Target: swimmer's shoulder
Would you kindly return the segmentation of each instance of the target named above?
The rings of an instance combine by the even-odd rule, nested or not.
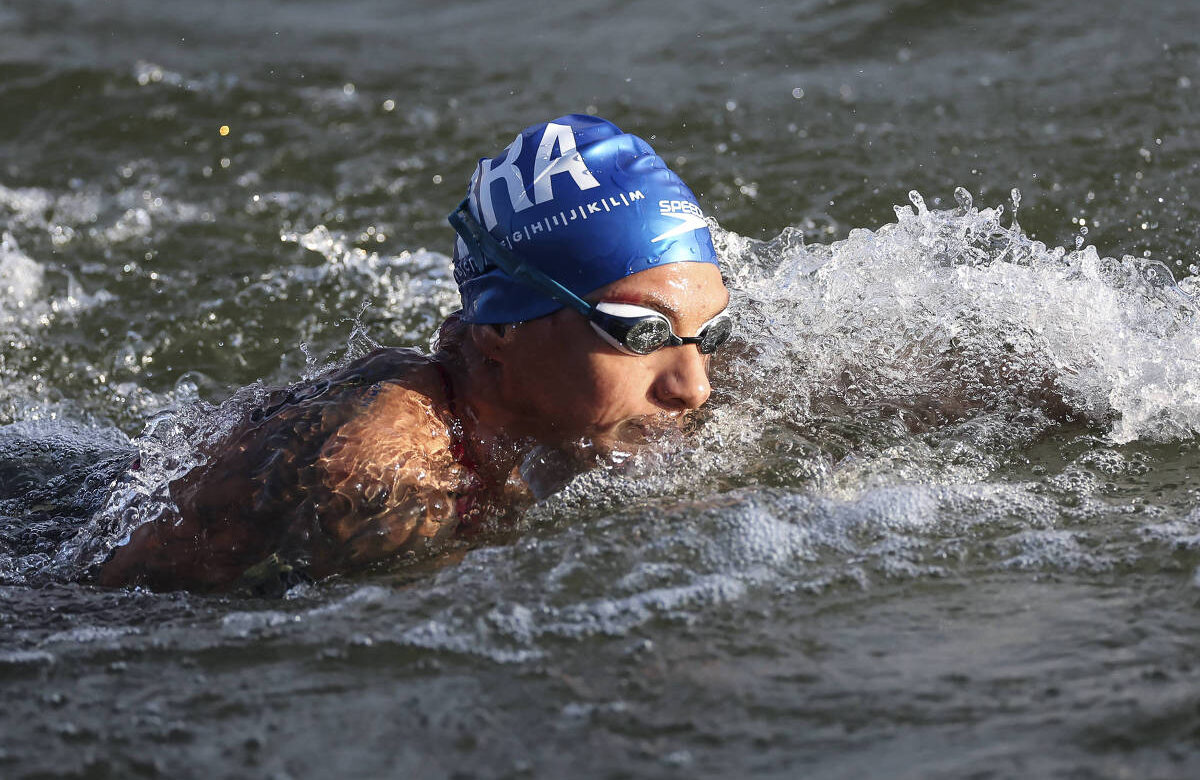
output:
[[[142,583],[157,588],[227,588],[247,569],[279,550],[286,560],[310,560],[317,576],[407,550],[417,551],[452,532],[457,522],[452,492],[463,482],[462,470],[450,452],[452,418],[447,415],[440,371],[432,359],[413,349],[380,349],[316,379],[268,393],[224,439],[210,445],[203,463],[169,485],[177,510],[138,528],[105,565],[98,581],[107,585]]]
[[[317,454],[316,464],[327,484],[387,481],[393,490],[399,486],[397,480],[437,485],[454,483],[456,462],[451,454],[455,421],[448,405],[445,374],[435,359],[415,349],[399,348],[379,348],[330,374],[318,383],[316,390],[324,390],[333,396],[345,394],[344,388],[359,388],[353,395],[359,398],[352,413],[341,415]]]
[[[347,381],[371,386],[361,413],[343,423],[334,437],[364,442],[380,440],[397,445],[403,442],[422,451],[447,450],[452,444],[452,428],[455,422],[450,405],[447,373],[436,359],[417,350],[406,348],[380,348],[338,371],[330,379],[332,384]]]
[[[330,545],[313,549],[312,570],[319,575],[350,565],[366,563],[403,552],[418,553],[453,533],[459,522],[456,501],[471,479],[454,455],[454,420],[447,408],[440,370],[431,363],[412,366],[400,381],[393,377],[379,381],[366,408],[335,430],[322,447],[314,466],[321,488],[315,514]]]
[[[311,471],[342,449],[345,467],[360,470],[395,461],[402,451],[416,448],[427,456],[448,447],[447,417],[443,412],[440,372],[431,358],[414,349],[381,348],[315,379],[269,392],[251,407],[223,439],[205,445],[205,463],[171,483],[173,500],[185,513],[242,518],[252,513],[279,523],[325,480]]]
[[[293,428],[296,420],[305,419],[327,432],[347,422],[371,407],[381,394],[393,398],[414,393],[438,402],[444,397],[442,375],[435,360],[417,349],[380,347],[365,355],[315,378],[296,384],[271,390],[250,410],[243,427],[249,430],[278,417],[285,428]]]
[[[362,410],[337,428],[321,450],[321,459],[327,462],[351,460],[360,467],[375,464],[390,467],[406,459],[448,455],[453,442],[453,429],[455,422],[447,406],[440,373],[434,365],[409,374],[403,381],[385,380],[373,385],[371,397]]]

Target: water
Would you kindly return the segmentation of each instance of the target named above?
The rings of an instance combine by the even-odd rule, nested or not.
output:
[[[5,692],[0,769],[4,777],[379,776],[1194,777],[1200,768],[1196,608],[1200,574],[1200,258],[1193,234],[1200,62],[1195,4],[874,2],[708,3],[686,14],[639,2],[444,6],[382,2],[97,3],[0,1],[0,684]],[[648,138],[694,187],[712,216],[743,327],[737,345],[715,367],[713,402],[696,434],[580,478],[530,510],[507,540],[435,561],[295,588],[279,599],[108,591],[74,583],[88,557],[120,531],[110,521],[149,510],[199,441],[228,423],[216,406],[240,388],[292,382],[377,344],[424,344],[455,300],[444,215],[457,201],[477,157],[498,150],[524,125],[572,110],[593,110]],[[146,467],[118,477],[137,452]]]

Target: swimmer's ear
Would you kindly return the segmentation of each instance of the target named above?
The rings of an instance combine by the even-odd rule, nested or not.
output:
[[[513,341],[514,328],[503,325],[483,325],[471,327],[471,336],[475,346],[484,359],[498,363],[504,363],[506,355]]]

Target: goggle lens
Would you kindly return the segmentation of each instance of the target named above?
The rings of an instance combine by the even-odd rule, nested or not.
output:
[[[636,323],[625,336],[624,342],[627,347],[638,354],[648,354],[662,347],[669,341],[671,334],[671,329],[669,324],[665,319],[648,317]]]
[[[699,351],[704,354],[712,354],[722,345],[726,343],[732,335],[733,327],[732,319],[726,315],[721,315],[704,328],[699,335],[700,341],[698,345]]]

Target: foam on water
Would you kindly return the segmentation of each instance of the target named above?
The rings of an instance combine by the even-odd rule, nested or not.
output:
[[[42,266],[20,251],[16,241],[10,233],[4,232],[0,237],[0,325],[9,325],[18,316],[17,312],[29,306],[35,301],[41,290],[44,274]]]
[[[47,278],[47,267],[23,251],[12,234],[6,230],[0,236],[0,338],[5,346],[0,359],[0,423],[20,419],[54,418],[62,407],[44,380],[45,363],[38,365],[36,355],[46,326],[54,319],[69,319],[108,300],[103,291],[89,295],[68,275],[65,290],[52,287]]]

